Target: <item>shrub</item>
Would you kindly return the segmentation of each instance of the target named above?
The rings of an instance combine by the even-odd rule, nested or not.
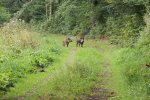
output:
[[[6,9],[1,7],[1,3],[0,5],[0,13],[1,11],[0,16],[0,25],[6,23],[4,22],[9,22],[9,20],[11,16],[6,10]]]
[[[6,91],[6,87],[10,84],[9,81],[9,73],[0,73],[0,90],[4,90],[3,92]],[[0,91],[1,94],[2,91]]]
[[[104,32],[105,30],[103,26],[104,25],[101,25],[97,23],[96,24],[96,25],[92,27],[88,35],[87,33],[87,36],[91,38],[96,38],[103,37],[104,36]]]
[[[36,52],[32,54],[33,56],[32,61],[31,59],[31,63],[34,67],[35,66],[42,68],[47,67],[50,63],[51,65],[53,61],[54,63],[54,57],[51,51],[55,52],[53,51],[56,49],[51,49],[49,50],[41,50]],[[56,52],[58,52],[57,50]]]

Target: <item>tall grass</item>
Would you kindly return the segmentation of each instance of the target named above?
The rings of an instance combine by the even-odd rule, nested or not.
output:
[[[34,48],[38,45],[40,45],[37,42],[37,41],[34,36],[36,34],[30,34],[32,33],[27,30],[27,25],[24,23],[20,21],[11,21],[11,22],[6,24],[1,30],[1,36],[3,44],[5,44],[5,46],[13,47],[18,48],[30,48],[28,47]]]
[[[125,100],[123,99],[130,100],[147,100],[149,99],[148,95],[149,97],[150,90],[148,86],[149,82],[148,75],[149,77],[149,70],[145,65],[148,59],[145,58],[145,52],[139,49],[128,48],[124,48],[120,50],[119,53],[115,54],[111,54],[112,58],[115,58],[116,56],[116,59],[112,59],[112,69],[111,67],[112,72],[115,77],[112,78],[112,84],[114,84],[110,87],[113,88],[118,94],[119,95],[114,98],[117,100]]]
[[[91,89],[94,87],[100,87],[100,86],[96,84],[101,81],[101,77],[100,79],[99,75],[102,68],[103,61],[103,57],[101,53],[94,49],[90,49],[84,48],[86,49],[82,49],[75,54],[75,58],[69,58],[75,60],[71,63],[70,64],[68,59],[68,62],[59,69],[57,70],[57,74],[47,82],[47,84],[37,91],[36,90],[36,95],[39,95],[39,98],[44,99],[66,99],[64,100],[73,99],[80,99],[78,98],[86,99],[86,96],[93,93],[91,93]],[[27,99],[37,99],[37,97],[30,97]],[[41,93],[42,90],[42,95]]]

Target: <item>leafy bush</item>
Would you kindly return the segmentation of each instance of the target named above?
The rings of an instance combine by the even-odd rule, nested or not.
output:
[[[46,19],[46,16],[44,15],[45,13],[45,7],[41,4],[36,4],[29,6],[28,11],[29,9],[30,15],[32,18],[32,19],[39,20],[37,21],[42,20]]]
[[[145,14],[144,18],[146,23],[147,27],[144,28],[144,30],[140,32],[140,37],[136,45],[137,45],[138,48],[145,48],[146,50],[146,47],[148,52],[150,51],[148,50],[150,47],[150,38],[149,40],[150,36],[150,32],[149,27],[150,29],[150,22],[149,24],[150,18],[149,14]]]
[[[137,42],[138,39],[140,35],[140,31],[144,29],[144,26],[145,24],[142,19],[139,15],[135,13],[136,14],[130,15],[128,15],[120,16],[116,19],[112,17],[109,17],[106,22],[107,28],[106,26],[106,30],[107,34],[106,32],[105,36],[109,36],[111,40],[112,43],[121,44],[123,46],[133,46],[134,43]]]
[[[33,57],[31,61],[31,64],[38,67],[42,68],[46,67],[54,62],[55,58],[56,57],[54,56],[59,54],[59,49],[55,47],[51,46],[48,47],[47,46],[45,50],[40,50],[31,54]]]
[[[0,90],[4,90],[6,91],[6,87],[10,84],[9,81],[9,73],[0,73]],[[0,92],[1,94],[1,91]]]
[[[103,37],[104,36],[104,32],[105,30],[103,26],[104,25],[99,25],[97,22],[96,25],[92,27],[88,35],[87,33],[87,36],[91,38],[96,38]]]
[[[56,47],[52,46],[54,47],[50,47],[49,49],[51,52],[56,54],[60,54],[60,50]]]
[[[44,56],[34,56],[33,60],[31,62],[32,65],[35,66],[42,68],[47,67],[50,63],[51,65],[54,60],[54,56],[53,58],[52,54],[48,54]]]
[[[38,56],[35,56],[34,61],[33,63],[32,61],[33,65],[34,66],[35,66],[43,68],[48,66],[48,62],[47,59],[42,58]]]

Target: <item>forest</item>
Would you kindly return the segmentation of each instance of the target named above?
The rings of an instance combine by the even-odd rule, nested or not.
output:
[[[57,100],[61,99],[68,100],[92,100],[86,98],[101,98],[100,94],[104,94],[104,100],[108,97],[110,91],[111,96],[108,98],[115,100],[139,100],[149,100],[150,98],[150,43],[150,0],[0,0],[0,48],[1,46],[0,55],[0,98],[4,98],[1,100],[18,100],[22,99],[33,100]],[[76,48],[76,37],[84,37],[85,41],[82,48]],[[68,49],[63,47],[62,42],[64,38],[70,38],[74,41],[69,45]],[[109,88],[106,93],[98,92],[94,93],[90,91],[93,87],[97,89]],[[109,81],[108,84],[99,88],[98,84],[102,85],[101,81]],[[30,87],[22,92],[23,86]],[[67,59],[74,59],[68,61],[71,63],[66,63]],[[108,74],[102,70],[108,70]],[[99,79],[98,76],[106,76]],[[29,78],[27,83],[25,82],[26,78]],[[111,67],[109,69],[105,68],[107,66]],[[15,90],[16,94],[11,93]],[[44,72],[44,74],[40,73],[38,72]],[[101,65],[100,69],[98,65]],[[104,79],[109,78],[109,80]],[[31,85],[34,81],[35,83]],[[111,94],[113,90],[113,95]]]

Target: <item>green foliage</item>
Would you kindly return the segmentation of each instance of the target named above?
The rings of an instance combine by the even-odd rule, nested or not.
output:
[[[34,67],[35,66],[42,68],[46,67],[51,64],[52,64],[53,61],[54,63],[54,56],[53,56],[51,51],[47,50],[48,51],[45,51],[41,50],[43,51],[38,51],[34,53],[33,54],[34,57],[33,58],[31,61],[31,63]]]
[[[23,5],[25,3],[29,1],[25,0],[1,0],[2,4],[2,6],[8,8],[10,13],[12,14],[17,12],[19,9],[20,11],[20,9]]]
[[[31,5],[28,9],[30,13],[30,17],[31,15],[32,19],[36,19],[34,20],[38,21],[46,19],[45,14],[45,9],[43,5],[37,4],[33,4],[35,5]]]
[[[92,38],[96,38],[103,37],[105,32],[104,26],[100,24],[96,23],[96,25],[92,27],[92,28],[87,36]]]
[[[108,9],[114,9],[112,10],[108,10],[109,16],[107,19],[106,24],[106,31],[105,35],[108,36],[112,36],[111,38],[112,42],[111,40],[112,43],[121,44],[123,46],[132,46],[138,39],[140,35],[140,33],[139,32],[144,29],[145,23],[143,20],[143,16],[146,11],[144,5],[140,4],[138,5],[134,5],[134,3],[121,3],[120,1],[119,5],[117,4],[110,4],[108,7]],[[138,8],[140,9],[137,9]]]
[[[148,80],[148,74],[149,76],[148,68],[145,66],[146,62],[150,62],[150,60],[146,58],[149,58],[150,56],[146,54],[144,50],[140,49],[133,49],[129,48],[125,48],[123,49],[119,52],[117,60],[117,64],[121,67],[122,71],[121,69],[122,76],[125,80],[125,81],[128,85],[132,91],[137,91],[136,92],[131,93],[133,94],[131,95],[138,94],[137,90],[138,91],[142,91],[142,93],[144,93],[148,94],[148,91],[147,90],[149,89],[148,85],[148,81],[144,81],[147,80]],[[138,95],[142,95],[144,94],[140,94]]]
[[[38,41],[34,46],[34,40],[34,39],[38,39],[41,40],[37,37],[39,36],[34,36],[34,38],[33,40],[32,35],[34,35],[34,33],[30,34],[32,33],[25,29],[29,28],[23,23],[19,21],[12,21],[6,26],[1,29],[2,34],[1,35],[1,42],[0,40],[1,45],[0,56],[0,69],[1,67],[0,74],[0,94],[2,94],[8,91],[9,89],[9,87],[16,85],[14,84],[20,81],[20,78],[24,78],[26,75],[27,74],[37,73],[38,68],[42,68],[47,67],[52,64],[55,60],[57,55],[61,54],[60,53],[60,49],[59,51],[57,44],[52,42],[51,40],[43,40],[45,44],[44,46],[40,46]],[[38,50],[35,49],[38,47]]]
[[[18,55],[19,54],[14,54],[13,51],[11,55],[11,50],[6,52],[9,52],[9,55],[1,55],[1,69],[0,73],[1,73],[0,79],[1,81],[0,94],[9,89],[8,87],[12,86],[19,81],[19,78],[21,78],[25,76],[25,75],[31,73],[29,74],[36,73],[38,69],[39,68],[43,68],[47,67],[53,63],[56,58],[57,57],[55,57],[58,52],[58,49],[54,51],[53,47],[52,49],[48,50],[49,49],[41,50],[40,50],[36,52],[31,53],[31,51],[29,52],[26,51],[28,50],[22,50],[25,51]]]
[[[10,14],[5,11],[3,7],[7,7],[11,14],[21,9],[19,17],[26,22],[30,22],[31,26],[42,31],[43,32],[47,31],[50,33],[59,33],[67,35],[77,35],[84,36],[92,38],[107,37],[111,40],[111,43],[119,44],[123,47],[128,46],[136,48],[126,48],[122,50],[119,54],[118,59],[118,64],[123,68],[122,72],[123,77],[131,89],[136,90],[148,93],[147,91],[137,87],[146,87],[149,89],[146,81],[148,76],[148,72],[144,65],[146,63],[150,63],[149,59],[150,37],[149,30],[150,26],[149,24],[150,20],[149,11],[149,2],[146,0],[107,0],[103,1],[101,0],[97,2],[97,5],[93,5],[91,0],[90,1],[84,0],[56,0],[58,1],[50,0],[34,0],[29,4],[25,5],[26,0],[2,0],[2,7],[0,6],[0,11],[2,12],[0,15],[0,24],[3,24],[4,22],[8,22],[10,18]],[[53,47],[44,48],[47,50],[38,50],[38,51],[26,56],[23,53],[22,49],[26,48],[27,49],[35,48],[40,46],[37,42],[33,37],[27,30],[24,30],[25,26],[26,26],[24,22],[14,27],[12,24],[17,24],[11,22],[2,29],[1,39],[0,42],[5,45],[2,45],[2,51],[8,52],[0,56],[1,69],[0,73],[2,73],[1,78],[1,85],[0,89],[6,91],[8,86],[18,81],[18,78],[23,77],[27,73],[33,73],[37,71],[37,67],[44,68],[51,64],[55,61],[55,56],[59,54],[60,50],[56,47],[52,46]],[[72,66],[67,66],[67,73],[61,74],[54,80],[54,90],[65,89],[59,85],[57,81],[62,82],[63,85],[66,84],[71,87],[76,88],[70,92],[81,93],[86,91],[84,84],[90,80],[96,80],[94,75],[98,75],[97,74],[96,70],[91,67],[96,65],[96,69],[100,63],[96,60],[99,59],[95,54],[100,55],[93,50],[80,53],[77,53],[76,63]],[[48,13],[46,16],[46,6],[49,8],[51,3],[52,9],[51,21],[48,18],[50,10],[48,9]],[[82,87],[77,86],[73,83],[78,81]],[[94,54],[96,57],[95,58],[90,56]],[[67,83],[63,83],[67,78]],[[92,59],[88,59],[87,55]],[[80,83],[81,79],[84,83]],[[58,86],[55,87],[55,84],[58,84]],[[48,39],[46,42],[50,43]],[[58,78],[62,75],[61,79]],[[95,83],[91,82],[90,85]],[[7,60],[10,63],[6,63]],[[90,60],[90,63],[86,62]],[[22,27],[17,27],[20,25]],[[65,78],[64,80],[63,75]],[[10,30],[7,29],[10,28]]]
[[[0,83],[0,89],[3,90],[7,89],[6,88],[7,85],[8,87],[9,83],[9,73],[4,74],[6,73],[1,74],[3,73],[0,74],[0,80],[1,78]],[[1,91],[0,92],[1,94]]]
[[[53,99],[57,98],[70,99],[77,98],[81,98],[79,97],[83,95],[81,94],[90,94],[90,89],[97,86],[96,83],[100,81],[101,79],[96,77],[98,76],[101,69],[102,69],[100,65],[102,64],[102,58],[103,58],[102,54],[97,51],[98,50],[92,49],[83,49],[85,50],[78,51],[75,56],[75,61],[74,63],[70,65],[66,64],[65,68],[63,67],[60,72],[61,73],[56,74],[54,79],[53,77],[50,81],[48,86],[51,86],[51,90],[50,90],[53,95],[52,96]],[[101,60],[96,60],[99,59]]]
[[[150,36],[150,32],[149,27],[150,29],[150,22],[149,24],[150,18],[149,14],[146,14],[144,17],[146,24],[147,28],[146,26],[143,31],[140,32],[140,37],[136,45],[137,45],[138,48],[142,48],[147,49],[147,52],[150,47],[150,39],[149,41]]]
[[[112,41],[110,42],[113,43],[120,44],[123,46],[133,46],[133,45],[137,40],[139,36],[139,32],[144,29],[143,28],[145,24],[143,20],[143,16],[146,11],[146,7],[142,4],[146,2],[140,3],[140,1],[137,3],[134,2],[118,1],[110,0],[112,1],[98,1],[96,6],[93,6],[91,1],[87,2],[81,1],[83,2],[78,3],[77,1],[70,1],[62,2],[62,3],[58,8],[57,6],[57,11],[55,11],[54,16],[51,21],[44,22],[41,29],[47,30],[52,33],[61,33],[69,35],[78,35],[83,36],[87,35],[87,37],[96,38],[100,37],[101,36],[110,37]]]
[[[143,16],[146,12],[146,8],[149,9],[148,6],[148,2],[145,0],[144,1],[140,0],[136,1],[137,0],[130,0],[132,1],[124,0],[123,1],[117,0],[113,0],[97,1],[97,4],[93,4],[93,1],[88,1],[84,0],[80,1],[74,0],[49,0],[51,1],[45,0],[34,0],[29,3],[25,0],[20,0],[13,2],[15,0],[5,0],[7,1],[2,0],[2,5],[6,7],[7,8],[9,7],[10,12],[13,13],[21,9],[19,13],[18,17],[26,21],[31,23],[31,25],[34,25],[36,29],[44,31],[47,31],[51,33],[60,33],[68,35],[76,35],[85,36],[93,38],[101,36],[110,37],[112,41],[110,42],[113,43],[120,44],[123,46],[133,46],[133,45],[137,40],[139,36],[139,32],[142,30],[145,25],[144,21],[143,20]],[[51,14],[48,12],[52,11]],[[12,8],[16,7],[16,9]]]
[[[28,64],[27,61],[21,62],[20,63],[20,58],[22,59],[22,57],[16,58],[14,57],[8,57],[5,55],[7,58],[8,59],[2,62],[4,63],[1,63],[1,72],[0,70],[1,75],[0,80],[1,78],[1,83],[0,94],[7,91],[9,88],[10,87],[15,85],[15,83],[16,83],[20,80],[18,79],[24,77],[26,73],[35,73],[35,69]]]
[[[74,11],[76,12],[76,6],[74,5],[70,5],[70,2],[69,1],[65,2],[59,7],[59,8],[55,15],[55,17],[51,23],[50,29],[48,30],[52,31],[53,29],[54,33],[57,33],[61,31],[63,32],[61,33],[70,34],[72,29],[76,22],[75,18],[76,20],[76,18]],[[65,27],[62,27],[63,26]]]
[[[9,6],[11,10],[15,5],[11,5],[15,3],[18,8],[16,9],[21,9],[18,16],[26,22],[30,22],[30,24],[35,27],[34,28],[42,31],[43,32],[47,31],[55,34],[59,33],[67,35],[76,35],[85,36],[93,38],[97,38],[101,36],[104,37],[108,37],[111,39],[111,43],[114,43],[119,44],[123,46],[133,46],[133,44],[138,41],[139,36],[139,32],[144,29],[142,28],[146,25],[145,24],[143,20],[143,17],[146,12],[146,8],[149,9],[148,6],[148,2],[145,0],[144,1],[140,0],[136,1],[137,0],[130,0],[132,1],[124,0],[122,1],[118,0],[113,0],[97,1],[97,4],[93,4],[93,1],[89,1],[83,0],[81,1],[73,0],[49,0],[51,1],[45,0],[34,0],[29,3],[28,2],[24,0],[12,2],[13,0],[10,0],[11,2],[7,3],[2,0],[3,2],[2,1],[3,6],[7,7]],[[17,10],[15,11],[10,11],[11,13],[14,12],[19,11]],[[50,13],[51,10],[51,15]]]
[[[48,63],[47,59],[42,58],[38,56],[37,55],[34,59],[33,66],[41,67],[42,68],[47,67]]]
[[[109,9],[109,5],[106,1],[100,0],[102,1],[99,1],[97,6],[93,8],[93,15],[90,16],[94,16],[93,17],[98,23],[99,21],[99,25],[100,23],[103,24],[106,22],[108,16],[111,15],[111,12],[109,12],[110,8]]]
[[[89,15],[88,10],[91,8],[87,5],[88,4],[84,2],[80,2],[82,3],[80,4],[75,1],[69,2],[71,1],[66,1],[68,2],[63,2],[62,5],[60,5],[55,13],[54,17],[53,17],[51,22],[48,21],[45,27],[49,27],[48,31],[50,31],[52,33],[60,33],[60,32],[64,34],[72,34],[72,29],[73,31],[76,27],[77,28],[80,30],[80,33],[73,33],[74,34],[83,34],[83,36],[86,32],[87,33],[89,26],[88,27],[89,23],[90,22],[86,22],[86,20]],[[82,22],[84,23],[81,23]]]
[[[6,11],[6,9],[0,6],[0,13],[1,11],[0,16],[0,24],[2,24],[8,22],[10,18],[10,14]]]

